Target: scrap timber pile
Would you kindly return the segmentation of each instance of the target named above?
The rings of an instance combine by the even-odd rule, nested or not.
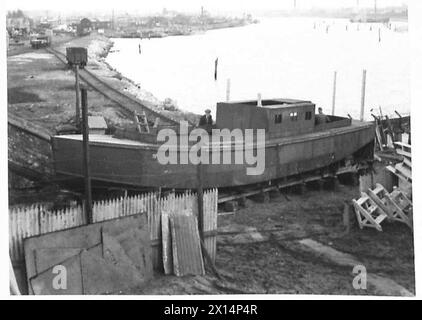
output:
[[[151,249],[149,243],[149,236],[145,215],[135,215],[123,219],[113,220],[52,233],[38,237],[30,238],[25,241],[25,259],[29,293],[38,295],[59,294],[99,294],[118,293],[125,289],[135,286],[140,286],[152,278]],[[66,269],[67,283],[65,288],[53,281],[57,274],[57,266],[62,266]]]
[[[408,132],[404,128],[410,129],[410,118],[406,127],[403,124],[401,116],[395,126],[388,118],[384,122],[388,126],[384,128],[383,123],[378,118],[374,116],[376,120],[376,139],[378,150],[376,157],[379,161],[386,160],[388,164],[385,167],[386,174],[389,174],[397,181],[391,190],[387,190],[383,185],[375,181],[375,185],[371,186],[361,193],[361,198],[352,200],[358,222],[360,228],[370,227],[382,232],[381,223],[386,220],[402,222],[413,230],[412,178],[412,164],[411,145],[399,140],[403,140],[402,134]],[[407,141],[410,142],[410,137],[409,135]]]
[[[412,183],[412,162],[411,149],[411,145],[405,143],[399,142],[395,142],[396,150],[397,154],[401,156],[403,160],[393,166],[389,166],[386,168],[395,175],[401,180],[407,183]]]
[[[205,280],[205,261],[214,271],[215,249],[215,238],[201,239],[199,229],[197,216],[193,210],[193,203],[182,209],[166,204],[164,209],[152,215],[151,210],[157,206],[140,207],[135,214],[127,215],[110,216],[106,209],[102,211],[94,223],[88,225],[82,215],[75,215],[75,211],[38,214],[41,218],[31,227],[28,222],[33,220],[23,220],[21,216],[11,220],[12,230],[20,229],[24,224],[28,230],[23,237],[23,257],[26,271],[24,276],[27,289],[21,292],[38,295],[73,294],[118,294],[151,290],[157,286],[152,279],[162,277],[177,278],[187,276],[197,276],[191,286],[197,287],[209,282],[209,290],[220,293],[209,280]],[[66,284],[63,288],[56,280],[61,269],[65,269]],[[29,233],[42,224],[42,232]],[[37,214],[33,212],[25,211],[29,219]],[[216,207],[209,217],[216,220]],[[66,222],[59,224],[59,219],[63,220],[66,215]],[[18,253],[11,256],[20,258]],[[18,240],[12,239],[13,244]],[[209,220],[206,214],[205,221]],[[12,247],[19,248],[18,244]],[[224,290],[226,286],[220,285]]]

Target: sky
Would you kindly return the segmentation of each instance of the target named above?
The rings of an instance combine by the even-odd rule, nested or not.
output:
[[[293,8],[294,0],[146,0],[99,0],[95,1],[77,0],[68,1],[46,0],[5,0],[2,6],[7,10],[13,10],[17,9],[28,10],[73,11],[94,11],[98,10],[105,11],[114,9],[117,10],[134,10],[142,12],[156,12],[161,11],[164,7],[171,10],[186,11],[197,11],[201,6],[210,11],[222,10],[233,11],[275,10],[280,10]],[[354,7],[358,2],[361,7],[374,7],[374,0],[296,0],[297,8],[307,9],[313,7],[331,8]],[[408,2],[405,0],[377,0],[377,7],[400,5]]]

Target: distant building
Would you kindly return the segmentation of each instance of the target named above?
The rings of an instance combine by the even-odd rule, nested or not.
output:
[[[89,35],[92,30],[92,24],[91,20],[87,19],[88,18],[83,18],[77,26],[77,32],[78,36],[82,36]]]
[[[83,18],[82,20],[81,18],[80,24],[82,28],[88,29],[92,29],[92,24],[91,20],[90,20],[87,18]]]
[[[105,29],[111,29],[112,27],[112,21],[108,20],[93,19],[91,22],[93,31],[94,30]]]
[[[27,35],[31,30],[31,22],[29,18],[25,17],[8,17],[6,20],[6,26],[7,30],[14,32],[26,33]]]

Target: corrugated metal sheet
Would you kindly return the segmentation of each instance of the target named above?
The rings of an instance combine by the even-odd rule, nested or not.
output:
[[[167,212],[163,211],[161,215],[162,238],[162,245],[163,265],[165,274],[172,274],[173,272],[173,265],[171,236],[170,232],[169,219],[169,215]]]
[[[174,273],[178,276],[191,275],[201,275],[205,274],[198,228],[198,223],[196,217],[192,215],[170,215],[170,223],[172,238],[173,260]]]

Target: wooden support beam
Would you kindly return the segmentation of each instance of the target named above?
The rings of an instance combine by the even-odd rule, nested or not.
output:
[[[79,91],[80,93],[79,75],[79,67],[76,63],[75,68],[75,82],[76,100],[76,108],[75,113],[76,121],[79,125],[80,119],[80,98]]]
[[[363,121],[364,119],[365,98],[366,84],[366,70],[364,69],[362,74],[362,78],[361,95],[361,104],[360,117],[360,121]]]
[[[197,193],[198,213],[198,228],[201,241],[203,241],[203,223],[204,219],[203,214],[204,216],[203,209],[203,178],[202,165],[200,162],[197,166],[197,183],[198,181],[197,189]]]
[[[83,164],[85,183],[85,211],[88,225],[89,224],[93,223],[92,208],[91,180],[90,172],[89,139],[88,115],[87,94],[87,90],[84,88],[81,89],[82,105],[82,121],[83,143]]]
[[[337,71],[334,71],[333,85],[332,102],[332,115],[336,114],[335,113],[336,94],[336,89],[337,75]]]

